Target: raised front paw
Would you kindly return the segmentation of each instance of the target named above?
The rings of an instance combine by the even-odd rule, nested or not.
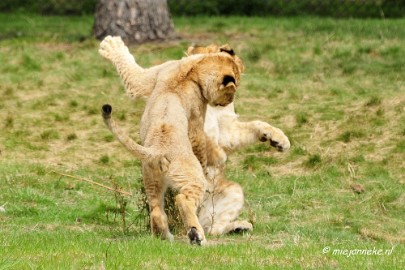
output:
[[[290,142],[287,136],[279,129],[271,126],[267,124],[266,127],[262,127],[259,132],[259,137],[260,141],[264,142],[269,141],[271,146],[275,147],[278,151],[282,152],[287,151],[290,147]]]
[[[119,36],[111,37],[113,36],[106,36],[100,44],[99,49],[99,53],[105,58],[111,61],[112,62],[116,61],[117,56],[118,57],[126,57],[130,54],[128,48]]]

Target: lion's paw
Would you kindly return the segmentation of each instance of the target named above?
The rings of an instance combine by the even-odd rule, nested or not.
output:
[[[246,220],[241,220],[243,221],[235,221],[233,222],[234,228],[232,231],[232,232],[237,233],[248,231],[252,231],[253,230],[253,226],[252,223],[251,223]]]
[[[190,243],[193,244],[204,245],[206,244],[206,240],[203,233],[199,232],[196,227],[193,227],[189,230],[188,234],[189,240],[190,238]]]
[[[282,152],[287,151],[290,147],[291,145],[289,140],[287,136],[279,129],[269,125],[267,126],[259,129],[259,137],[260,141],[264,142],[269,141],[271,146],[275,147],[278,151]]]
[[[121,38],[121,37],[117,36],[111,37],[113,36],[106,36],[102,41],[100,44],[99,49],[99,53],[105,58],[113,62],[114,62],[116,57],[120,57],[121,56],[125,57],[130,54],[128,48],[124,43]]]

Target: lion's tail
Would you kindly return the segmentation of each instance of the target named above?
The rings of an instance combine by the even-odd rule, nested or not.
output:
[[[136,157],[144,161],[149,161],[155,159],[159,159],[162,155],[151,149],[138,144],[125,133],[121,129],[114,120],[111,115],[112,111],[112,106],[108,104],[102,105],[102,115],[105,123],[112,133],[125,148]]]

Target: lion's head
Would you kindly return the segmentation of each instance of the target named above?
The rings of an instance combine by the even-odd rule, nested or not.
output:
[[[240,70],[233,57],[225,53],[210,53],[201,57],[201,60],[193,68],[191,74],[193,81],[197,82],[201,90],[203,96],[211,106],[225,106],[233,102],[236,89],[240,81]]]
[[[225,106],[233,102],[234,96],[236,89],[240,82],[240,76],[244,70],[243,62],[235,53],[233,49],[227,44],[219,46],[214,44],[207,46],[190,46],[187,50],[187,56],[201,54],[207,55],[201,63],[204,65],[199,65],[200,70],[199,72],[205,75],[201,76],[207,89],[211,89],[204,94],[208,100],[209,104],[213,106]],[[214,84],[209,85],[208,80],[216,81]]]

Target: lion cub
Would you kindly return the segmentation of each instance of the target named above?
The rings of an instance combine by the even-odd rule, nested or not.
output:
[[[188,235],[191,243],[204,244],[206,241],[203,229],[199,222],[197,215],[197,209],[203,199],[207,184],[203,168],[207,153],[207,139],[204,132],[204,119],[208,103],[213,106],[225,106],[232,102],[240,77],[240,69],[235,61],[229,54],[220,52],[211,54],[189,56],[177,61],[171,61],[156,73],[155,85],[146,105],[140,126],[140,135],[143,146],[137,144],[133,140],[131,149],[134,154],[142,160],[142,169],[143,179],[150,209],[151,228],[155,234],[160,234],[164,240],[174,238],[169,231],[163,204],[164,194],[168,186],[179,192],[176,198],[176,204],[185,225],[188,230]],[[103,105],[103,116],[107,125],[115,135],[122,134],[111,117],[112,108],[108,105]],[[116,136],[124,145],[128,145],[128,138]]]

